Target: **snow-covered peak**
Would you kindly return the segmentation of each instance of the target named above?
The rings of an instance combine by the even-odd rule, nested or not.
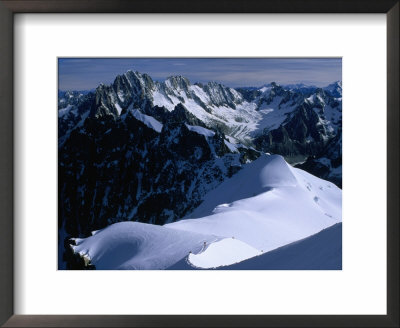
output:
[[[91,109],[91,115],[95,117],[99,117],[109,115],[116,116],[120,115],[118,113],[119,108],[115,106],[115,100],[116,96],[111,87],[104,84],[100,84],[96,89],[95,92],[94,105]]]
[[[251,163],[247,164],[244,168],[232,177],[224,182],[214,190],[207,195],[203,203],[190,214],[189,217],[200,217],[210,215],[218,205],[222,204],[231,203],[237,200],[243,199],[257,195],[275,187],[292,187],[297,185],[297,181],[292,171],[293,170],[280,155],[270,155],[264,154]]]
[[[207,194],[203,202],[191,215],[192,219],[188,218],[165,226],[180,230],[191,231],[223,237],[237,239],[258,250],[268,251],[314,234],[342,220],[341,206],[342,194],[341,190],[332,183],[315,177],[299,169],[292,168],[279,157],[266,155],[248,165],[232,177]],[[280,175],[279,179],[272,178],[276,174]],[[267,174],[268,170],[271,171],[271,175]]]
[[[107,88],[107,87],[104,83],[100,83],[95,90],[96,94],[98,91],[101,91]]]
[[[305,99],[305,101],[314,106],[318,108],[323,108],[331,102],[332,102],[332,98],[328,95],[326,90],[322,88],[317,88],[309,97]]]
[[[137,71],[128,70],[124,75],[128,78],[131,79],[135,78],[136,79],[142,82],[144,81],[144,80],[143,76],[147,74],[143,74]]]
[[[124,109],[130,106],[153,116],[152,110],[159,111],[162,117],[164,109],[152,109],[152,107],[162,107],[171,112],[175,110],[176,106],[182,105],[189,114],[181,115],[182,122],[192,125],[204,126],[213,129],[217,127],[227,135],[237,138],[241,142],[247,144],[254,138],[278,128],[285,122],[290,115],[305,104],[321,110],[317,115],[323,115],[328,104],[333,109],[331,114],[321,119],[322,124],[328,126],[327,131],[333,129],[327,125],[337,125],[340,120],[341,114],[340,99],[335,99],[329,91],[322,89],[301,92],[287,89],[274,82],[265,85],[259,89],[249,90],[236,90],[214,81],[205,84],[197,83],[193,84],[184,76],[171,76],[163,82],[154,82],[149,75],[135,71],[127,71],[124,75],[117,76],[113,84],[109,86],[101,85],[96,89],[96,102],[92,108],[91,114],[96,117],[110,115],[117,119],[122,114]],[[335,86],[341,86],[340,80]],[[192,120],[185,120],[189,115]],[[268,148],[263,151],[270,151]]]
[[[289,164],[288,165],[281,155],[262,155],[259,160],[261,163],[259,164],[264,166],[260,171],[259,175],[259,179],[260,183],[263,188],[282,187],[296,187],[297,183],[296,177],[295,177]]]
[[[282,86],[285,88],[291,90],[301,89],[308,88],[318,88],[314,85],[311,85],[303,83],[296,83],[294,84],[286,84]]]
[[[266,84],[259,88],[258,91],[262,93],[265,93],[272,89],[272,85],[269,83],[270,84]]]
[[[210,81],[207,83],[207,87],[208,86],[211,88],[224,88],[225,86],[220,83],[219,83],[215,81]]]
[[[171,76],[166,79],[165,83],[166,87],[176,90],[188,90],[188,89],[190,85],[190,81],[186,78],[180,75],[178,76]]]
[[[342,81],[339,80],[323,88],[326,92],[327,91],[333,96],[337,98],[343,97],[342,96]]]
[[[236,105],[242,103],[244,99],[241,94],[232,88],[227,87],[217,82],[212,81],[207,83],[207,84],[203,86],[203,90],[207,93],[211,101],[212,105],[217,106],[221,106],[226,105],[233,108],[236,108]]]

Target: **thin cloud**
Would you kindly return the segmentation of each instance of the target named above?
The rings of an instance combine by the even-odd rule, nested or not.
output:
[[[199,82],[217,81],[231,87],[252,86],[259,86],[273,81],[282,84],[302,83],[313,84],[317,86],[324,86],[336,80],[341,80],[342,72],[342,65],[341,58],[178,58],[60,58],[59,63],[59,89],[64,90],[79,90],[96,88],[99,83],[112,83],[117,75],[125,73],[129,69],[149,74],[155,80],[164,81],[168,76],[177,75],[182,75],[188,78],[192,83]]]

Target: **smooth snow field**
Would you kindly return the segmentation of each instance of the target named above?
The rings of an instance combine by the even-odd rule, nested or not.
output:
[[[202,204],[182,220],[162,226],[132,222],[117,223],[97,232],[93,236],[83,239],[75,239],[77,246],[72,246],[74,251],[89,259],[96,269],[184,269],[197,268],[208,269],[212,268],[231,269],[341,269],[341,238],[342,202],[342,191],[333,184],[290,166],[280,155],[263,155],[206,195]],[[333,225],[332,229],[323,230]]]
[[[342,223],[338,223],[333,226],[327,228],[316,234],[301,240],[271,251],[262,255],[256,256],[244,261],[227,266],[221,266],[215,269],[232,270],[342,270]],[[172,270],[194,270],[196,268],[189,264],[187,260],[182,260],[168,269]]]
[[[165,269],[187,256],[192,252],[196,253],[204,250],[204,242],[207,244],[219,240],[217,237],[190,232],[182,232],[160,226],[135,222],[120,222],[112,225],[95,233],[93,236],[83,239],[75,239],[77,246],[71,246],[75,252],[88,257],[97,269]]]

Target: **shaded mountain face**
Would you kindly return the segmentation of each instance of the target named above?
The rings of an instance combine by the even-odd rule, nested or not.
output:
[[[340,98],[341,100],[342,94],[342,81],[337,81],[333,83],[324,88],[323,89],[331,95],[336,98]]]
[[[325,153],[325,149],[330,140],[340,133],[341,136],[342,113],[341,100],[332,96],[329,92],[322,89],[317,89],[308,97],[294,91],[285,90],[272,84],[268,96],[260,99],[268,105],[276,103],[279,111],[285,105],[289,103],[290,111],[283,109],[280,124],[265,129],[253,139],[257,149],[267,152],[282,154],[290,162],[301,162],[311,156],[318,156]]]
[[[310,156],[304,163],[298,164],[295,167],[305,170],[310,173],[317,176],[330,181],[334,183],[342,189],[342,135],[341,130],[335,137],[331,139],[320,153],[319,155],[315,156]]]
[[[128,220],[160,224],[174,221],[196,207],[206,193],[235,172],[246,162],[258,157],[258,152],[251,149],[238,147],[229,144],[223,134],[182,122],[176,122],[175,118],[163,124],[159,132],[149,123],[151,116],[138,117],[137,112],[129,111],[116,120],[109,118],[98,119],[94,117],[87,118],[82,128],[74,130],[66,142],[59,150],[59,204],[60,216],[65,222],[60,222],[60,227],[65,223],[65,229],[70,234],[81,236],[114,222]]]
[[[202,201],[205,195],[248,163],[258,158],[262,152],[280,153],[290,162],[303,162],[304,168],[311,173],[339,184],[341,177],[341,82],[322,89],[312,87],[288,88],[272,83],[259,88],[234,89],[215,82],[191,84],[189,80],[181,76],[169,77],[165,82],[153,81],[149,75],[130,71],[116,77],[111,85],[100,84],[94,92],[59,92],[58,111],[59,137],[58,165],[59,197],[59,225],[61,240],[74,236],[85,237],[95,230],[103,228],[111,223],[128,220],[159,224],[164,224],[189,215]],[[319,169],[320,164],[326,165],[323,169]]]
[[[70,91],[66,92],[59,92],[58,97],[58,142],[61,146],[69,136],[69,132],[83,125],[84,120],[89,116],[90,109],[93,104],[94,94],[90,92],[86,93],[74,91]]]

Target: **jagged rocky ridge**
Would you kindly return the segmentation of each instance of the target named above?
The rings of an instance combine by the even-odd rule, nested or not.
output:
[[[60,92],[59,98],[59,215],[60,243],[69,244],[65,242],[70,236],[86,237],[93,231],[104,227],[114,222],[130,220],[160,224],[171,222],[188,214],[200,204],[205,194],[245,165],[259,156],[259,151],[282,154],[290,161],[305,161],[302,167],[312,173],[339,184],[341,180],[341,98],[337,92],[341,91],[341,84],[337,83],[324,89],[318,89],[314,87],[288,88],[272,83],[259,88],[233,89],[214,82],[192,84],[182,76],[169,77],[165,82],[153,81],[149,75],[129,71],[117,77],[111,85],[102,84],[93,92]]]

